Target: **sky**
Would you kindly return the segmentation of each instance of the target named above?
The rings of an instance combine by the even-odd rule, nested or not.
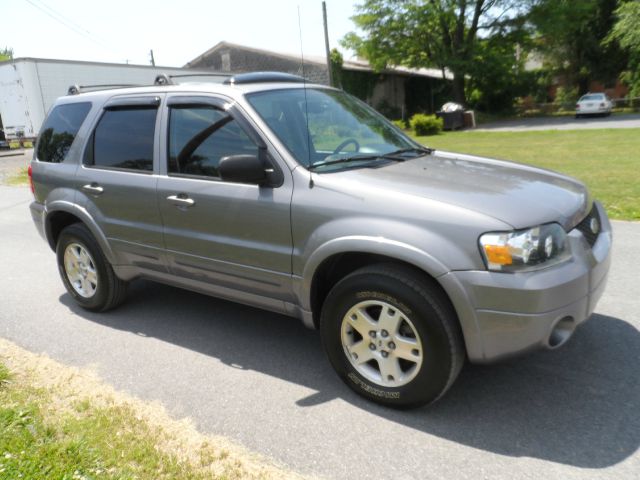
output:
[[[321,0],[154,0],[110,0],[106,1],[84,0],[0,0],[0,48],[8,47],[13,49],[15,58],[30,57],[140,64],[150,64],[149,50],[153,49],[156,65],[181,67],[222,40],[283,53],[300,54],[301,46],[298,13],[299,9],[303,52],[307,56],[324,56],[324,41]],[[338,42],[344,35],[355,28],[350,18],[355,12],[355,5],[363,2],[358,0],[326,0],[330,47],[338,47],[348,59],[351,54],[340,47]]]

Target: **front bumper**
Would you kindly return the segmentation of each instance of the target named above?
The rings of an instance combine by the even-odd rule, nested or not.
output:
[[[601,221],[601,230],[592,248],[579,230],[575,229],[568,234],[573,259],[557,266],[535,272],[510,274],[485,271],[469,271],[451,272],[440,278],[442,285],[448,292],[461,321],[469,358],[473,363],[485,363],[538,348],[556,348],[563,344],[572,334],[576,327],[591,315],[605,288],[609,268],[612,239],[611,225],[602,206],[595,201]]]
[[[611,107],[586,107],[575,111],[576,115],[593,115],[606,113],[610,113],[611,111]]]

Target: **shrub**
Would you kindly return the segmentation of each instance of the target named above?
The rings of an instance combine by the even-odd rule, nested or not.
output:
[[[392,123],[396,126],[402,130],[405,130],[407,127],[406,121],[401,119],[397,119],[399,120],[392,120]]]
[[[411,117],[409,123],[411,128],[417,136],[431,135],[435,135],[442,131],[443,127],[443,120],[434,115],[416,114]]]
[[[575,104],[578,98],[578,91],[577,87],[558,87],[555,99],[553,103],[561,111],[573,111],[575,108]]]

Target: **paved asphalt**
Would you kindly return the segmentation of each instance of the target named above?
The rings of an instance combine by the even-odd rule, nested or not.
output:
[[[31,159],[33,154],[33,149],[27,149],[25,150],[0,150],[0,185],[4,182],[5,178],[17,173],[20,169],[27,166]]]
[[[640,249],[640,223],[616,222],[614,261],[607,290],[594,315],[561,350],[538,353],[489,367],[467,366],[450,392],[434,406],[407,412],[389,410],[361,400],[337,379],[322,351],[319,335],[292,319],[142,280],[131,285],[129,300],[117,310],[106,314],[91,314],[76,307],[59,280],[53,253],[37,234],[27,209],[31,198],[28,188],[0,187],[0,335],[33,352],[44,353],[66,364],[94,368],[109,384],[145,399],[162,402],[175,417],[191,417],[202,432],[225,435],[298,471],[338,479],[540,479],[637,479],[640,471],[640,333]]]
[[[616,128],[640,128],[640,114],[627,114],[623,115],[614,115],[607,117],[592,117],[576,119],[572,116],[564,117],[549,117],[522,119],[503,121],[499,121],[480,125],[477,131],[519,131],[542,130],[568,130],[591,129]]]

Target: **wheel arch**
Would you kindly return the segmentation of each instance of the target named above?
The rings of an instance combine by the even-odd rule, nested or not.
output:
[[[75,223],[81,223],[87,227],[98,243],[108,261],[113,264],[115,261],[115,256],[106,238],[96,223],[84,209],[74,204],[67,202],[56,202],[47,206],[45,221],[45,235],[51,249],[55,252],[59,236],[63,229],[68,226]]]
[[[301,305],[304,309],[313,313],[313,324],[317,328],[320,308],[324,299],[333,285],[343,277],[364,266],[379,263],[394,263],[408,266],[419,271],[428,278],[439,284],[435,278],[448,272],[448,268],[429,254],[415,247],[404,243],[378,237],[369,237],[358,236],[330,240],[314,251],[305,264],[299,295]]]
[[[365,243],[359,237],[357,246],[352,242],[331,241],[315,252],[309,260],[304,270],[299,295],[301,307],[310,313],[305,324],[312,328],[318,328],[322,305],[332,287],[341,279],[359,268],[376,263],[390,263],[411,268],[424,278],[427,282],[440,291],[449,303],[460,325],[467,350],[474,353],[481,347],[478,326],[472,311],[468,306],[469,299],[461,297],[461,292],[451,281],[447,281],[449,269],[431,255],[414,247],[400,243],[382,240],[377,238]]]

